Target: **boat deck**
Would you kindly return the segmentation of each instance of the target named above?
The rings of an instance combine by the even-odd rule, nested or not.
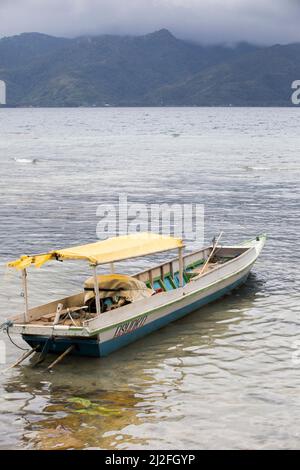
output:
[[[84,291],[79,294],[48,305],[48,308],[40,307],[40,315],[35,315],[30,322],[31,325],[48,326],[55,325],[81,327],[87,321],[96,317],[96,311],[89,311],[83,300],[84,298]],[[155,295],[178,289],[180,285],[178,263],[178,258],[169,262],[133,276],[144,282],[147,287],[153,289]],[[196,258],[194,254],[186,256],[186,260],[185,267],[183,271],[183,285],[188,284],[192,280],[217,268],[221,265],[233,259],[242,252],[238,252],[220,253],[214,256],[210,262],[206,264],[204,274],[202,271],[207,258],[209,255],[211,248],[198,252]],[[55,321],[59,302],[62,306],[58,322]],[[114,310],[120,310],[120,307]]]

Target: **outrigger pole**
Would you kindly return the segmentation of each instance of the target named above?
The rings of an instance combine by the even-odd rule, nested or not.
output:
[[[24,315],[24,323],[28,323],[29,321],[29,316],[28,297],[27,276],[27,272],[26,269],[23,269],[22,272],[22,277],[23,291],[25,308]]]
[[[60,362],[61,362],[63,358],[71,352],[75,347],[74,345],[71,345],[68,349],[63,352],[58,358],[47,367],[47,371],[48,369],[49,371],[53,369],[55,365],[56,365]]]
[[[13,364],[3,371],[1,372],[4,373],[13,368],[21,364],[24,360],[28,358],[34,353],[35,353],[40,346],[39,345],[35,347],[26,352]]]

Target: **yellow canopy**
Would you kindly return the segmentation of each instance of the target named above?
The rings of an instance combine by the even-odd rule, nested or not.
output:
[[[116,237],[90,244],[59,250],[48,252],[50,253],[28,256],[21,256],[18,260],[8,263],[8,266],[14,268],[21,270],[26,268],[32,264],[36,267],[40,267],[48,261],[55,259],[60,260],[72,259],[73,260],[81,259],[89,261],[92,265],[103,264],[146,255],[159,252],[168,251],[177,248],[183,247],[183,243],[181,239],[150,233],[137,233],[124,236]]]

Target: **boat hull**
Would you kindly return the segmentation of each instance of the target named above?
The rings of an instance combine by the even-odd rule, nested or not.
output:
[[[71,354],[75,355],[93,357],[100,357],[107,356],[113,352],[140,339],[149,334],[195,311],[208,304],[221,298],[246,282],[250,269],[245,272],[241,273],[235,280],[231,280],[226,286],[219,288],[216,285],[216,290],[207,295],[199,294],[199,298],[190,303],[179,307],[170,312],[165,312],[162,310],[158,318],[151,320],[146,324],[137,328],[130,332],[120,335],[116,335],[116,327],[106,334],[107,339],[101,339],[101,334],[97,339],[93,338],[55,337],[49,337],[23,334],[23,338],[31,347],[35,347],[39,346],[38,350],[44,353],[62,353],[71,345],[76,346]]]

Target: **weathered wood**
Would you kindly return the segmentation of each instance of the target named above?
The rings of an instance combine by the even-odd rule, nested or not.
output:
[[[88,306],[83,306],[79,307],[72,307],[60,310],[60,317],[69,313],[73,313],[77,312],[81,310],[87,310],[88,308]],[[56,315],[56,313],[52,313],[44,315],[40,318],[40,321],[47,322],[51,322]]]
[[[72,345],[63,353],[52,363],[47,367],[47,370],[51,370],[56,365],[60,362],[61,362],[63,358],[67,355],[73,350],[75,346],[73,345]]]
[[[36,347],[26,352],[13,364],[3,371],[3,373],[4,373],[9,370],[19,365],[26,359],[32,355],[32,354],[36,352],[39,347],[40,346],[36,346]]]
[[[46,322],[52,322],[56,314],[55,313],[52,313],[44,315],[40,318],[41,321]]]
[[[57,306],[57,308],[55,316],[53,323],[54,326],[58,324],[63,310],[63,304],[61,303],[60,302]]]
[[[219,236],[216,242],[215,243],[213,248],[209,256],[200,272],[199,276],[201,276],[204,272],[209,262],[213,256],[215,252],[219,242],[223,234],[223,232],[220,232]]]
[[[148,271],[149,275],[149,282],[152,289],[153,287],[153,275],[152,270],[150,270]]]

